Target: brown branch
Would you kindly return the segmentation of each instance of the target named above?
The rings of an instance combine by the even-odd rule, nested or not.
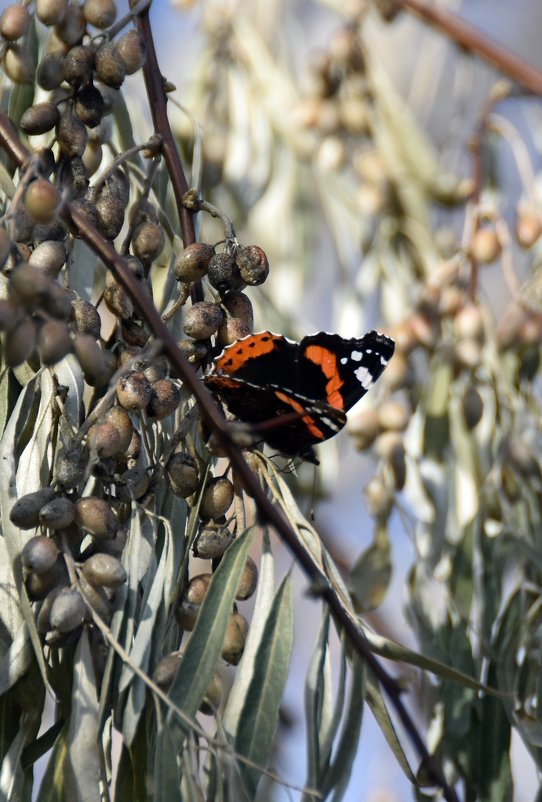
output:
[[[167,96],[165,90],[165,83],[159,67],[149,17],[149,12],[146,8],[137,18],[137,27],[146,44],[147,54],[143,70],[151,114],[155,132],[162,137],[162,151],[175,197],[178,212],[182,238],[184,247],[196,242],[193,213],[184,206],[182,199],[189,188],[179,154],[176,142],[171,129],[167,112]],[[196,281],[192,286],[192,302],[203,301],[203,291],[201,281]]]
[[[278,507],[273,504],[263,491],[257,476],[245,461],[239,448],[231,438],[228,426],[212,396],[178,347],[176,341],[155,307],[149,295],[143,291],[140,283],[127,267],[124,258],[117,253],[112,244],[101,235],[78,210],[66,204],[61,211],[63,219],[74,227],[79,235],[110,270],[116,279],[128,292],[179,375],[197,401],[202,418],[216,434],[244,488],[255,501],[261,518],[274,528],[287,545],[311,582],[311,586],[328,604],[339,626],[344,630],[354,649],[386,693],[425,769],[436,785],[440,787],[447,802],[459,802],[456,792],[448,783],[439,762],[430,754],[410,714],[404,705],[401,696],[402,692],[397,682],[383,667],[375,656],[360,625],[347,611],[328,579],[320,570],[297,537],[295,532]],[[0,112],[0,145],[19,166],[23,166],[31,155],[18,138],[8,117]]]
[[[542,73],[520,57],[512,53],[505,47],[489,37],[483,32],[475,28],[455,14],[433,1],[423,0],[394,0],[399,6],[412,12],[430,25],[438,29],[464,49],[479,56],[497,68],[504,74],[518,83],[534,94],[542,95]]]

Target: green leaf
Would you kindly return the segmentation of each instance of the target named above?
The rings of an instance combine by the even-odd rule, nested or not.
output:
[[[59,734],[56,740],[44,774],[40,784],[40,789],[37,797],[36,802],[65,802],[65,798],[64,794],[65,790],[66,762],[68,753],[66,740],[67,736],[67,724]]]
[[[325,763],[329,758],[329,753],[322,756],[321,741],[322,729],[326,732],[332,717],[331,708],[331,682],[328,645],[330,616],[328,607],[324,604],[322,612],[322,618],[316,645],[309,666],[305,680],[305,711],[306,719],[308,768],[306,785],[311,788],[319,787],[322,773],[322,758]]]
[[[405,754],[396,733],[382,696],[381,692],[375,681],[369,676],[367,677],[366,692],[365,697],[373,715],[379,726],[398,763],[407,778],[414,785],[418,785],[415,776],[411,769]]]
[[[222,718],[223,727],[231,738],[235,738],[242,708],[254,671],[254,667],[263,635],[266,622],[272,606],[275,592],[274,587],[274,561],[267,532],[263,536],[263,547],[259,569],[258,583],[253,614],[242,658],[236,670],[234,680]]]
[[[100,769],[99,745],[100,741],[98,703],[94,671],[87,630],[83,629],[75,652],[73,676],[72,701],[67,737],[68,759],[71,766],[71,777],[76,795],[74,802],[101,802],[100,785],[101,778]]]
[[[341,735],[337,744],[332,763],[324,779],[322,787],[324,798],[333,791],[332,802],[340,802],[347,788],[360,737],[363,714],[365,691],[365,666],[360,658],[354,655],[351,676],[349,698],[344,708],[346,715],[343,723]]]
[[[480,717],[478,747],[474,769],[477,775],[480,802],[511,802],[513,798],[513,789],[510,759],[511,729],[510,721],[501,701],[486,695],[480,701]],[[487,681],[496,684],[497,680],[495,663],[491,661],[488,672]]]
[[[157,733],[154,769],[154,777],[155,789],[153,802],[183,802],[183,797],[181,793],[181,775],[179,767],[177,750],[173,741],[171,727],[162,725]]]
[[[232,611],[233,604],[240,577],[245,564],[253,533],[253,529],[248,529],[228,548],[213,576],[198,616],[193,633],[184,651],[169,693],[171,700],[184,711],[189,718],[193,719],[198,710],[210,682],[223,645],[228,619]],[[185,738],[187,726],[184,722],[180,722],[174,712],[170,711],[166,720],[172,728],[172,739],[179,752]]]
[[[356,613],[363,613],[377,608],[384,600],[391,578],[392,573],[390,544],[386,524],[377,522],[373,544],[356,560],[349,577],[348,586]]]
[[[282,695],[288,672],[293,641],[293,619],[291,578],[288,574],[283,580],[278,590],[266,623],[252,678],[241,714],[234,743],[236,751],[260,766],[266,766],[272,749]],[[260,771],[241,765],[240,771],[249,800],[253,800],[260,777]]]
[[[378,655],[396,661],[414,665],[423,670],[428,671],[442,678],[456,682],[468,688],[488,693],[497,697],[505,696],[506,694],[479,681],[473,677],[446,664],[413,651],[390,639],[380,635],[364,627],[364,633],[373,652]]]

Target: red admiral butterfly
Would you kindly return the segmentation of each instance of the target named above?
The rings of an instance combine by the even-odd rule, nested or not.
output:
[[[317,462],[312,446],[330,438],[339,432],[346,423],[346,413],[363,396],[382,373],[394,351],[394,341],[372,330],[360,339],[344,339],[338,335],[322,332],[305,337],[298,343],[267,331],[243,337],[227,347],[214,361],[211,371],[204,379],[205,384],[222,399],[234,416],[247,423],[262,424],[286,415],[284,423],[270,429],[263,435],[267,443],[286,455],[298,455],[308,461]]]

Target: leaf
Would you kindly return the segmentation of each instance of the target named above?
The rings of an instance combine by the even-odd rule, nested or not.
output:
[[[356,560],[349,577],[348,586],[356,612],[360,614],[374,609],[382,604],[388,588],[392,573],[390,544],[386,524],[377,522],[373,544]]]
[[[141,606],[141,613],[132,647],[129,652],[130,661],[147,673],[151,660],[153,638],[155,634],[156,622],[159,611],[163,604],[164,587],[167,565],[169,560],[170,550],[166,541],[155,573],[150,583],[150,577],[147,585],[148,591],[143,598]],[[125,663],[119,683],[119,692],[124,692],[130,683],[130,689],[124,711],[122,732],[126,743],[129,747],[135,735],[140,717],[144,709],[146,693],[146,687],[139,677],[134,677],[131,667]]]
[[[287,575],[279,587],[267,620],[254,668],[254,674],[244,702],[234,743],[236,751],[260,766],[266,766],[271,753],[284,686],[287,678],[293,641],[293,622],[291,576]],[[261,774],[259,770],[242,765],[240,771],[249,798],[253,800]]]
[[[399,765],[408,779],[413,785],[417,785],[416,779],[411,769],[405,754],[396,733],[380,691],[375,681],[374,681],[370,675],[367,678],[366,693],[365,698],[379,726]]]
[[[67,732],[67,724],[59,734],[56,740],[44,774],[40,784],[40,789],[37,797],[36,802],[65,802],[65,775],[66,771],[65,766],[68,752],[66,740]]]
[[[274,562],[270,546],[269,537],[266,531],[263,538],[263,549],[259,569],[258,583],[253,614],[242,658],[236,670],[234,680],[222,718],[222,722],[225,730],[233,739],[236,735],[239,719],[244,702],[254,671],[254,667],[267,619],[273,602],[274,592]]]
[[[512,802],[513,796],[512,774],[510,760],[511,730],[510,721],[501,701],[486,695],[481,700],[479,710],[480,717],[478,747],[474,769],[477,776],[480,802]],[[487,678],[488,683],[496,683],[497,679],[495,663],[491,660]]]
[[[97,266],[99,262],[95,254],[83,240],[74,238],[68,268],[70,289],[77,293],[83,300],[87,301],[91,300]]]
[[[152,802],[183,802],[183,797],[181,793],[181,773],[179,768],[178,753],[172,738],[171,727],[162,725],[158,729],[156,742],[154,772],[155,791]]]
[[[171,699],[191,720],[195,716],[211,680],[222,648],[228,620],[233,604],[240,577],[245,564],[253,533],[253,529],[248,529],[228,548],[213,576],[201,607],[193,633],[184,651],[169,693]],[[185,738],[187,725],[177,720],[174,712],[170,711],[167,718],[168,724],[173,727],[172,732],[173,741],[178,752]]]
[[[98,702],[94,672],[87,630],[84,628],[75,651],[73,675],[72,704],[67,736],[68,759],[71,766],[71,771],[76,797],[72,802],[101,802],[100,785],[101,778],[99,753],[100,733],[99,729]]]
[[[367,628],[364,628],[364,633],[373,652],[380,656],[396,661],[414,665],[423,670],[428,671],[443,679],[451,680],[471,689],[482,691],[500,697],[507,695],[497,689],[490,687],[467,674],[439,661],[413,651],[390,639],[375,633]]]
[[[26,625],[22,624],[7,652],[2,657],[0,664],[0,697],[17,682],[26,671],[30,664],[33,652],[28,630]]]
[[[326,762],[329,758],[329,754],[322,755],[321,743],[322,737],[322,730],[326,732],[332,717],[330,709],[332,696],[328,645],[330,616],[328,607],[324,604],[322,612],[322,618],[316,646],[313,652],[305,680],[305,713],[306,719],[308,768],[306,785],[312,788],[319,787],[322,770],[322,762]]]
[[[84,411],[83,401],[84,385],[83,374],[80,366],[77,360],[73,354],[69,354],[55,365],[55,373],[58,383],[67,389],[67,393],[63,404],[63,410],[66,420],[75,432],[81,424]]]
[[[332,802],[340,802],[347,788],[360,737],[363,714],[365,690],[365,665],[358,656],[354,654],[351,676],[349,698],[344,708],[346,715],[343,723],[341,735],[334,753],[333,761],[324,779],[322,787],[324,797],[333,791]]]

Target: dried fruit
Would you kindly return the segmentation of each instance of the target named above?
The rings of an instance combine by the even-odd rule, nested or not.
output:
[[[104,500],[94,496],[90,496],[79,499],[75,504],[75,521],[80,527],[98,539],[110,539],[114,537],[117,527],[115,516],[109,503]]]
[[[151,398],[152,392],[152,386],[142,372],[136,371],[132,371],[118,380],[116,390],[118,401],[126,410],[137,410],[146,408]]]
[[[197,242],[187,246],[177,257],[174,268],[176,278],[180,281],[189,283],[200,280],[207,274],[209,263],[214,254],[214,248],[209,244],[201,242]]]
[[[167,465],[167,475],[172,489],[175,494],[181,497],[186,498],[194,493],[198,486],[199,480],[197,465],[194,459],[186,452],[176,452],[171,457]]]
[[[206,524],[200,531],[197,537],[193,550],[196,557],[203,559],[217,559],[221,557],[232,542],[233,542],[234,536],[227,526],[216,524]]]
[[[216,520],[225,514],[233,502],[234,492],[234,488],[232,482],[225,477],[214,477],[208,482],[203,495],[200,507],[200,517],[205,520],[210,519]]]
[[[251,597],[256,589],[258,578],[258,570],[256,564],[250,556],[247,559],[241,575],[237,589],[235,598],[240,601],[245,600]]]
[[[243,282],[252,286],[259,285],[265,282],[269,273],[269,265],[267,257],[264,251],[259,246],[251,245],[252,246],[240,247],[237,252],[235,259],[237,265]]]
[[[22,550],[21,555],[23,566],[30,571],[41,574],[51,569],[54,565],[58,556],[58,549],[54,541],[50,538],[43,535],[39,535],[32,538],[26,542]]]
[[[219,305],[204,301],[195,303],[187,312],[184,321],[184,330],[187,335],[197,340],[204,340],[214,335],[222,324],[224,319],[224,314]]]
[[[117,53],[123,65],[127,75],[131,75],[140,69],[145,62],[146,56],[146,46],[142,37],[135,29],[131,29],[124,34],[117,42]]]
[[[70,632],[82,624],[85,618],[85,614],[86,610],[84,601],[78,590],[70,588],[63,588],[55,597],[52,603],[49,618],[51,627],[61,633]]]
[[[16,526],[22,529],[32,529],[39,525],[39,513],[41,508],[55,497],[55,491],[51,488],[47,487],[24,495],[16,501],[11,510],[10,515],[11,522]]]
[[[161,420],[174,412],[179,405],[181,397],[180,391],[174,382],[169,379],[162,379],[155,382],[152,386],[152,390],[150,400],[148,406],[148,415],[158,420]]]
[[[87,558],[83,564],[82,568],[82,572],[87,581],[95,587],[102,587],[117,588],[126,582],[127,577],[126,572],[119,559],[109,554],[98,552]]]
[[[54,530],[62,529],[69,526],[73,521],[75,517],[75,510],[73,502],[69,499],[65,497],[59,497],[48,502],[42,506],[39,512],[39,518],[40,524]]]
[[[25,110],[21,117],[20,124],[21,129],[28,135],[36,135],[48,132],[58,124],[60,116],[57,106],[48,100],[34,105]]]
[[[236,666],[239,662],[243,653],[248,632],[248,624],[245,618],[237,612],[233,612],[229,617],[225,636],[221,654],[223,659],[228,663]]]

